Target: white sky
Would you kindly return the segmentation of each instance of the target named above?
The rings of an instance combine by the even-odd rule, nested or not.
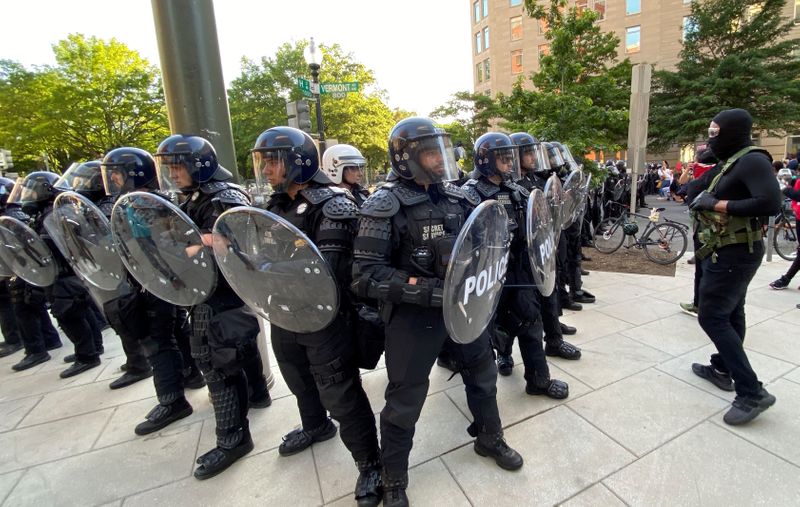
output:
[[[466,0],[260,0],[214,0],[224,77],[227,84],[239,74],[241,56],[257,60],[262,56],[272,56],[280,43],[313,37],[321,44],[338,43],[358,61],[375,71],[378,85],[388,91],[390,107],[398,107],[425,115],[448,100],[453,92],[472,89],[470,14],[470,2]],[[114,37],[136,50],[153,63],[159,64],[158,52],[150,0],[11,0],[3,2],[3,23],[0,58],[15,60],[27,65],[55,63],[50,45],[72,33],[109,39]]]

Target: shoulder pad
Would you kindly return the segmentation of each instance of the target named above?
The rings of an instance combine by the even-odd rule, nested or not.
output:
[[[330,199],[339,192],[334,191],[337,190],[343,190],[336,187],[314,187],[312,188],[307,188],[300,191],[300,195],[306,199],[311,205],[317,205]]]
[[[387,184],[382,187],[374,193],[362,204],[360,212],[362,216],[368,216],[378,218],[386,218],[394,216],[399,210],[401,205],[399,200],[390,189],[386,189]]]
[[[232,187],[218,192],[214,195],[214,199],[225,204],[249,206],[250,202],[249,196],[240,189],[235,187]]]
[[[475,185],[476,190],[485,198],[491,198],[500,192],[500,187],[489,182],[482,178],[478,179]]]
[[[9,208],[2,214],[16,219],[26,224],[27,224],[31,217],[18,208]]]
[[[98,207],[105,217],[109,218],[111,215],[113,210],[114,202],[107,200],[99,202]]]
[[[504,186],[512,192],[512,196],[514,193],[518,193],[522,198],[527,199],[530,193],[526,188],[516,182],[504,182]]]
[[[345,220],[358,218],[358,206],[352,199],[342,195],[338,195],[333,198],[326,201],[323,207],[323,213],[325,217],[335,220]]]
[[[215,194],[222,191],[232,187],[237,187],[236,185],[226,182],[212,181],[201,184],[200,191],[205,194]]]
[[[390,187],[389,189],[393,194],[403,205],[410,206],[418,204],[427,201],[428,197],[427,193],[417,189],[409,187],[405,185],[398,184]]]
[[[475,187],[474,180],[469,180],[461,188],[448,182],[444,184],[445,193],[450,196],[467,200],[471,205],[476,206],[481,203],[482,199]]]

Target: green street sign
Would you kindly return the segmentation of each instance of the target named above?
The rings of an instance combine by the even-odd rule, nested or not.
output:
[[[342,96],[345,94],[359,91],[359,82],[343,82],[341,83],[320,83],[320,93],[325,94],[330,94],[336,96],[337,98]]]
[[[311,83],[307,80],[298,76],[297,81],[297,85],[299,89],[300,89],[304,96],[311,97],[312,95],[311,87]]]

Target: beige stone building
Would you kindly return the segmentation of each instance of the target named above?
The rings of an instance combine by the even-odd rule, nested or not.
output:
[[[531,86],[527,76],[539,68],[539,55],[549,50],[543,28],[538,21],[527,16],[522,0],[469,0],[474,90],[492,95],[498,92],[509,93],[514,83],[523,77],[526,88]],[[570,4],[585,8],[592,8],[598,11],[603,30],[615,32],[621,41],[619,52],[620,59],[627,57],[634,63],[651,63],[657,68],[672,69],[678,63],[682,39],[690,14],[690,0],[570,0]],[[762,138],[757,141],[769,150],[775,158],[783,158],[786,153],[796,153],[800,147],[800,133],[782,138]],[[784,16],[795,21],[794,36],[800,36],[800,0],[788,0]],[[690,158],[694,147],[684,147],[680,156],[677,150],[668,157],[675,160]]]

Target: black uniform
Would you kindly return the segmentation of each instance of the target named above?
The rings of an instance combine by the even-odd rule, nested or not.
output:
[[[220,464],[229,462],[232,455],[238,454],[233,461],[253,448],[247,416],[248,408],[248,384],[256,397],[263,397],[268,392],[256,339],[260,330],[257,319],[230,287],[224,277],[218,276],[216,289],[205,302],[191,309],[192,335],[192,353],[207,383],[215,413],[216,423],[217,447],[198,458],[199,467],[195,472],[195,477],[203,479],[221,471]],[[204,234],[210,233],[214,223],[221,213],[230,208],[249,204],[249,198],[238,186],[222,181],[212,180],[191,193],[181,207]]]
[[[276,359],[285,381],[297,399],[303,429],[312,434],[329,424],[327,412],[340,424],[341,437],[360,469],[376,466],[380,459],[374,415],[367,397],[361,385],[351,321],[351,303],[347,293],[351,276],[352,244],[355,235],[358,208],[351,194],[344,189],[312,183],[292,198],[286,193],[273,193],[266,204],[266,209],[284,218],[310,237],[332,269],[340,287],[341,300],[338,315],[326,328],[312,333],[296,333],[271,324],[271,340]],[[291,448],[281,448],[281,454],[292,453]]]
[[[466,195],[461,189],[449,183],[433,184],[426,189],[409,180],[389,182],[374,193],[362,208],[358,236],[355,241],[353,270],[354,288],[359,297],[374,297],[382,303],[381,311],[386,327],[386,364],[389,382],[385,395],[386,403],[380,417],[385,488],[406,487],[408,459],[417,422],[428,392],[430,371],[442,347],[448,348],[449,355],[459,366],[464,381],[468,404],[474,420],[467,431],[483,440],[502,441],[502,428],[496,401],[496,368],[487,332],[470,345],[457,345],[448,338],[441,310],[441,293],[447,260],[454,240],[470,211],[479,201]],[[408,284],[410,276],[418,279],[415,285]]]
[[[357,184],[352,184],[354,185],[350,185],[349,191],[354,199],[358,207],[360,208],[370,195],[369,191],[365,188]]]

